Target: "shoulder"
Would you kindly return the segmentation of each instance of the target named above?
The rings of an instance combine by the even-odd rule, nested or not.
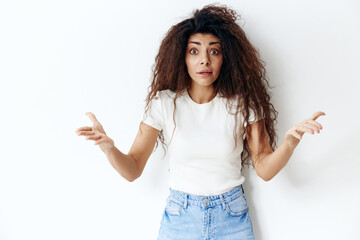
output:
[[[168,98],[175,98],[176,93],[168,89],[164,89],[166,90],[162,90],[157,93],[159,96],[160,97],[165,99]]]
[[[173,102],[173,100],[175,97],[176,93],[170,90],[166,89],[167,90],[161,90],[156,92],[155,96],[150,100],[149,104],[155,107],[156,108],[166,109],[170,107]]]
[[[155,99],[163,103],[170,103],[174,101],[172,100],[174,100],[176,96],[176,92],[174,92],[168,89],[164,90],[162,90],[157,92],[154,99]]]
[[[222,97],[221,99],[223,103],[226,107],[228,111],[234,114],[237,112],[237,108],[240,103],[240,107],[242,106],[241,102],[241,98],[239,104],[239,97],[238,95],[234,95],[234,96],[228,98],[224,98]]]

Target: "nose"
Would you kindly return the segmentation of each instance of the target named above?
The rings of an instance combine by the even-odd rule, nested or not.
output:
[[[202,54],[200,64],[202,65],[206,65],[206,66],[210,64],[210,60],[207,53],[205,52],[206,53]]]

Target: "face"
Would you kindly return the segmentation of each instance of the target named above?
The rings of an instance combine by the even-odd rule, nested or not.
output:
[[[211,34],[207,34],[197,33],[198,34],[191,35],[188,41],[188,43],[185,60],[188,72],[192,80],[192,84],[196,84],[204,87],[211,86],[218,77],[220,73],[221,68],[223,61],[223,56],[219,38]]]

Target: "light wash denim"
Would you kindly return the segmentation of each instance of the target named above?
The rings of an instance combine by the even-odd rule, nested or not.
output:
[[[160,226],[158,240],[170,239],[173,240],[246,240],[250,239],[254,240],[253,229],[246,200],[242,186],[240,185],[221,195],[207,196],[199,196],[190,194],[169,188],[170,194],[167,200]]]

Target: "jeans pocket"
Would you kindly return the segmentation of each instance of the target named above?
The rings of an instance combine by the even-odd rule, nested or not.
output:
[[[167,200],[166,207],[165,205],[165,210],[167,214],[172,215],[180,216],[181,214],[181,205],[175,200],[171,197],[170,196]]]
[[[227,203],[227,213],[231,216],[240,216],[244,214],[248,211],[248,207],[247,204],[246,199],[243,194],[237,198]]]

